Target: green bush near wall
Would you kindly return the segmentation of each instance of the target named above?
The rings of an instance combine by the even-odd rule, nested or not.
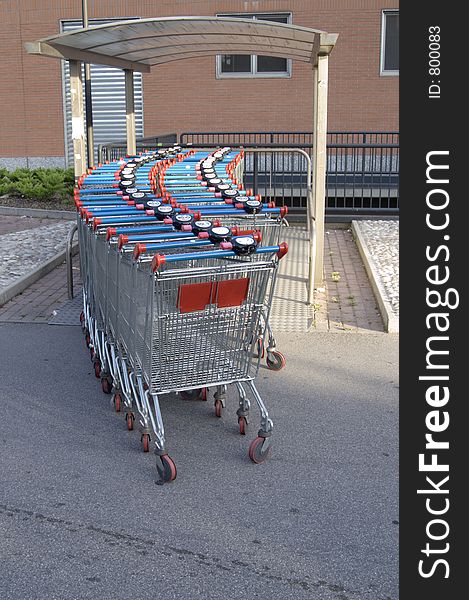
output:
[[[73,169],[45,168],[32,169],[20,168],[12,172],[0,167],[0,196],[7,195],[18,196],[41,201],[66,201],[71,199],[73,195],[74,177]]]

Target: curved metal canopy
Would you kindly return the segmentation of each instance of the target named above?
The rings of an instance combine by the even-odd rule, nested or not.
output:
[[[251,19],[218,17],[167,17],[114,22],[100,26],[85,28],[24,44],[28,53],[64,59],[77,60],[145,72],[149,72],[152,66],[183,59],[223,54],[252,54],[281,57],[316,64],[318,55],[329,54],[336,42],[338,35],[299,26]]]

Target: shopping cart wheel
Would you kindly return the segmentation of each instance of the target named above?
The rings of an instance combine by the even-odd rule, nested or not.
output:
[[[248,453],[250,460],[257,464],[263,463],[270,455],[271,451],[271,447],[265,438],[258,436],[250,444]]]
[[[100,359],[96,359],[94,363],[94,369],[96,378],[98,378],[98,380],[101,376],[101,364],[99,360]]]
[[[126,420],[127,428],[129,431],[133,430],[135,417],[133,413],[129,412],[126,415]]]
[[[89,333],[88,331],[85,335],[85,342],[87,347],[90,347],[91,342],[91,338]]]
[[[101,378],[101,384],[103,393],[107,394],[111,394],[112,390],[112,380],[108,377],[107,376]]]
[[[240,435],[244,435],[246,434],[247,422],[246,418],[242,416],[241,416],[239,417],[238,418],[238,422]]]
[[[200,389],[199,399],[203,401],[207,401],[208,395],[208,388],[205,387]]]
[[[117,394],[114,394],[113,400],[115,412],[120,412],[121,410],[122,399],[120,393],[115,393]]]
[[[144,452],[146,453],[149,452],[150,446],[150,437],[148,433],[144,433],[143,435],[142,433],[141,439],[143,451]]]
[[[157,471],[160,478],[157,483],[161,484],[167,482],[173,481],[177,475],[177,471],[176,466],[173,460],[166,454],[161,456],[157,456]]]
[[[85,312],[81,311],[79,316],[80,322],[83,326],[84,320],[85,318],[84,313]]]
[[[278,371],[284,368],[286,364],[286,360],[284,356],[281,352],[274,350],[276,351],[268,351],[267,354],[266,361],[267,367],[271,370]]]
[[[214,404],[215,409],[215,413],[216,417],[220,418],[222,415],[222,410],[223,406],[221,400],[217,399]]]

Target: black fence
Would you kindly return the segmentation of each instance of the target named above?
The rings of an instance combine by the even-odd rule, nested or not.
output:
[[[137,139],[136,144],[137,152],[148,150],[153,148],[176,144],[178,140],[178,137],[176,133],[170,133],[157,136],[143,138]],[[103,163],[108,160],[111,161],[117,160],[121,157],[125,156],[127,152],[127,146],[125,141],[119,141],[98,146],[98,162]]]
[[[327,140],[326,213],[339,215],[362,214],[398,214],[399,206],[399,132],[328,132]],[[303,212],[306,207],[306,160],[299,155],[286,152],[271,154],[267,151],[262,154],[246,154],[245,181],[254,191],[291,207],[294,212]],[[184,145],[215,147],[223,145],[270,148],[299,148],[313,156],[313,134],[309,132],[187,132],[180,135],[179,144]]]
[[[340,216],[361,215],[396,215],[399,210],[399,132],[328,132],[327,140],[326,214]],[[288,206],[293,213],[305,213],[307,194],[307,159],[293,149],[301,149],[311,156],[313,151],[313,137],[311,132],[185,132],[180,135],[170,134],[137,140],[138,151],[167,144],[179,143],[184,146],[188,145],[204,147],[241,146],[267,149],[260,153],[246,152],[244,179],[246,186],[253,188],[254,192]],[[126,153],[125,143],[100,146],[100,162],[117,159]],[[281,153],[278,148],[285,148]]]

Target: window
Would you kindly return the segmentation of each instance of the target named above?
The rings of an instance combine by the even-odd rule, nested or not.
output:
[[[380,71],[381,75],[399,75],[399,11],[395,10],[383,10],[382,15],[381,40],[381,60]]]
[[[286,58],[266,56],[248,55],[219,55],[216,59],[216,72],[217,78],[246,77],[291,77],[291,60]],[[217,14],[221,17],[246,18],[257,20],[266,20],[281,23],[291,23],[291,13],[258,14],[243,14]]]

